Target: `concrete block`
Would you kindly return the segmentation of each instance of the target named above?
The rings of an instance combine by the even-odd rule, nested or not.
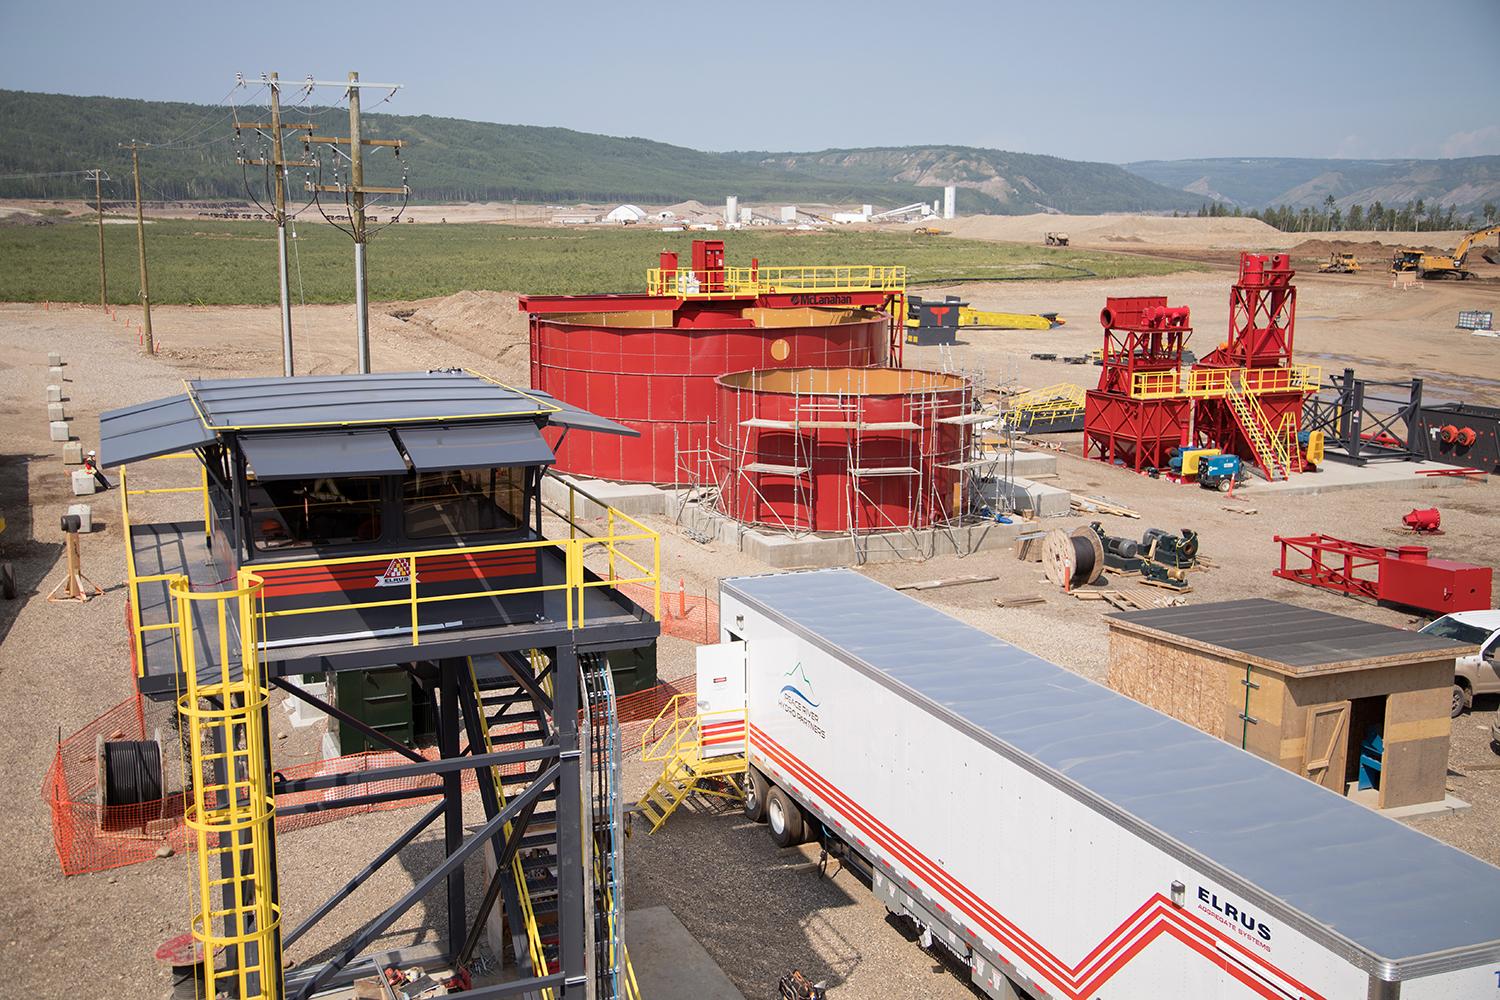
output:
[[[48,357],[48,365],[51,367],[61,367],[63,363],[62,357],[59,352],[49,352]]]
[[[52,402],[48,404],[48,418],[50,422],[60,422],[66,420],[66,416],[64,406],[61,402]]]
[[[65,465],[82,465],[83,457],[81,442],[75,441],[69,441],[64,444],[63,455],[63,461]]]
[[[1071,512],[1071,493],[1067,490],[1018,477],[1010,480],[988,480],[983,482],[978,491],[987,503],[997,504],[1008,498],[1015,510],[1034,513],[1038,517],[1064,516]]]
[[[48,377],[60,383],[64,380],[64,375],[62,367],[58,366],[51,366],[48,370]]]
[[[92,533],[92,510],[91,505],[82,503],[68,505],[68,514],[78,516],[80,521],[80,533]]]
[[[62,402],[62,389],[60,385],[55,384],[51,384],[46,387],[46,399],[48,403],[58,403]]]
[[[1011,464],[1012,475],[1030,478],[1057,474],[1057,455],[1044,452],[1025,452],[1017,451],[1013,457]]]
[[[82,469],[77,469],[72,474],[71,482],[73,493],[78,496],[94,495],[97,488],[97,483],[92,472]]]
[[[55,442],[67,442],[71,436],[68,422],[64,420],[55,420],[49,422],[50,439]]]
[[[644,514],[666,514],[668,510],[668,498],[670,491],[647,484],[617,483],[603,480],[573,479],[566,476],[566,481],[576,483],[577,488],[588,492],[604,503],[623,513],[638,517]],[[549,506],[566,513],[570,493],[562,480],[547,476],[542,483],[543,498]],[[575,501],[574,516],[580,519],[602,518],[606,515],[603,507],[579,495]]]

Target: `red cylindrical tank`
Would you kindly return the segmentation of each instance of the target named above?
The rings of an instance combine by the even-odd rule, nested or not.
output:
[[[790,366],[864,367],[885,364],[890,342],[889,316],[870,309],[720,307],[705,303],[669,310],[534,316],[531,323],[531,385],[563,400],[641,431],[638,439],[599,434],[572,434],[558,453],[557,470],[618,481],[676,483],[705,477],[715,401],[715,379],[729,372]]]
[[[962,465],[968,450],[968,423],[956,419],[969,412],[973,385],[962,376],[922,370],[848,367],[779,369],[737,372],[719,378],[715,449],[722,508],[737,520],[791,530],[820,532],[875,531],[925,527],[963,512]]]

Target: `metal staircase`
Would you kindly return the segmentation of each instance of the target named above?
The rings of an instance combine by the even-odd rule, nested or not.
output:
[[[510,863],[509,877],[502,890],[502,904],[517,963],[527,965],[532,975],[547,975],[558,958],[556,820],[556,789],[544,791],[526,826],[526,833]],[[497,656],[470,658],[470,683],[483,720],[483,752],[540,745],[550,739],[551,719]],[[537,777],[541,765],[529,764],[510,769],[490,767],[489,779],[493,782],[498,809],[504,809],[508,797]],[[546,669],[538,652],[534,650],[522,670],[532,676],[543,676]],[[544,676],[542,691],[551,692],[550,678]],[[542,1000],[552,1000],[553,990],[542,990]],[[504,834],[510,837],[511,827],[507,823]]]
[[[592,792],[595,973],[595,996],[601,1000],[640,1000],[640,992],[624,938],[622,879],[624,867],[623,806],[619,791],[622,754],[612,672],[603,653],[582,654],[579,661],[587,707],[585,712]]]
[[[698,715],[694,695],[676,695],[666,704],[642,738],[642,761],[663,761],[663,771],[638,802],[635,809],[650,823],[650,832],[655,833],[682,804],[696,794],[738,801],[743,799],[743,793],[733,777],[746,773],[746,722],[744,709]]]
[[[1284,420],[1280,428],[1273,426],[1255,395],[1248,391],[1244,378],[1244,370],[1236,369],[1229,375],[1225,398],[1260,467],[1270,481],[1290,478],[1291,473],[1300,472],[1300,456],[1291,436],[1295,429]]]

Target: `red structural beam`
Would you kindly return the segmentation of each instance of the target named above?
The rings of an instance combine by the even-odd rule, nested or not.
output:
[[[1440,615],[1459,611],[1480,610],[1491,608],[1492,568],[1429,557],[1426,546],[1406,545],[1391,547],[1364,544],[1321,534],[1302,536],[1274,536],[1282,546],[1280,567],[1272,574],[1283,579],[1385,603],[1420,609]],[[1289,565],[1289,559],[1298,561],[1306,559],[1306,565]]]
[[[519,297],[519,310],[534,315],[586,312],[617,312],[675,310],[681,307],[685,300],[681,297],[625,293],[605,293],[601,294],[566,295],[524,295]]]

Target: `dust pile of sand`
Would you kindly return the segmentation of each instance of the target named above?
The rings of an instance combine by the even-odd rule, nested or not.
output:
[[[487,360],[486,373],[507,382],[526,386],[529,376],[529,343],[526,317],[518,309],[516,293],[464,290],[448,296],[400,303],[388,303],[381,306],[388,330],[393,324],[405,336],[427,334]]]
[[[1065,232],[1074,244],[1107,247],[1118,245],[1124,248],[1137,245],[1259,249],[1288,247],[1296,239],[1258,220],[1243,218],[1176,218],[1141,215],[1067,215],[1035,214],[1023,216],[975,216],[956,219],[950,225],[955,235],[964,238],[1041,244],[1047,232]]]

